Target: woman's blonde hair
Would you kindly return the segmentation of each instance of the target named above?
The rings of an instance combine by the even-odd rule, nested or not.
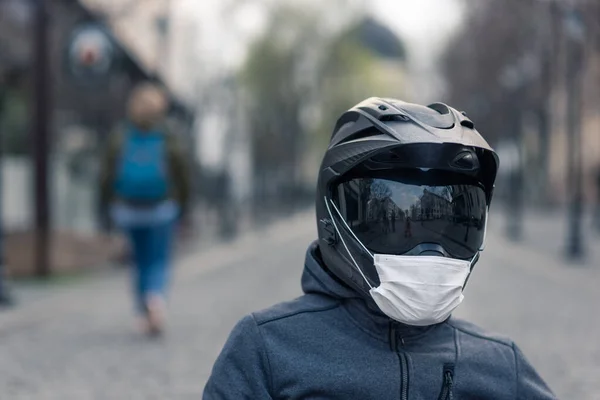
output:
[[[168,104],[167,96],[164,90],[155,84],[149,83],[143,83],[136,86],[130,94],[127,104],[127,115],[131,122],[141,128],[146,129],[150,129],[163,120],[167,112]]]

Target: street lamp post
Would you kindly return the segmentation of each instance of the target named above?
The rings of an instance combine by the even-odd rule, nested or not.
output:
[[[4,242],[3,215],[3,208],[2,204],[3,194],[3,169],[1,166],[3,160],[2,153],[2,146],[0,145],[0,306],[8,306],[12,304],[12,299],[8,291],[6,279],[6,271],[4,263],[5,259],[4,254]],[[3,89],[0,85],[0,116],[2,116],[4,101],[4,96]],[[1,137],[0,139],[0,144],[2,143]]]
[[[40,277],[46,277],[50,275],[50,263],[49,259],[50,247],[49,238],[50,230],[49,193],[48,180],[49,122],[50,118],[49,111],[49,90],[48,67],[49,60],[48,37],[48,4],[46,0],[33,0],[35,5],[34,37],[34,88],[35,88],[33,137],[35,182],[35,256],[36,274]]]
[[[585,256],[585,252],[582,234],[583,192],[582,181],[581,119],[581,89],[583,75],[585,28],[583,20],[575,8],[565,9],[564,22],[568,41],[567,64],[567,128],[568,138],[567,142],[568,173],[570,193],[570,204],[568,213],[569,221],[569,226],[566,247],[566,254],[569,259],[581,259]]]

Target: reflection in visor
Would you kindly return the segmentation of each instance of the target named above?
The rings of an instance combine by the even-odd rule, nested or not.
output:
[[[404,254],[421,244],[428,243],[440,244],[452,257],[467,259],[474,256],[482,244],[485,232],[486,212],[486,197],[483,189],[477,185],[463,184],[439,186],[415,185],[387,179],[357,178],[339,184],[333,199],[346,222],[358,239],[372,252],[382,254]]]

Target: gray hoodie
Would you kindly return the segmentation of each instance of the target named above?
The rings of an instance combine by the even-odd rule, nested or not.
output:
[[[313,244],[308,250],[302,280],[304,295],[296,299],[247,316],[236,325],[216,362],[204,392],[203,399],[259,400],[266,399],[339,399],[376,400],[399,399],[405,400],[466,399],[555,399],[554,395],[512,341],[488,333],[472,324],[452,318],[440,324],[427,327],[406,326],[390,320],[354,291],[339,282],[322,266],[317,245]]]

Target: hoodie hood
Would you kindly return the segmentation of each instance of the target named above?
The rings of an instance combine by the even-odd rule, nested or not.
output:
[[[309,246],[306,254],[305,265],[301,281],[302,289],[305,294],[319,294],[338,299],[363,299],[358,293],[344,284],[330,273],[328,273],[321,258],[317,240]]]

